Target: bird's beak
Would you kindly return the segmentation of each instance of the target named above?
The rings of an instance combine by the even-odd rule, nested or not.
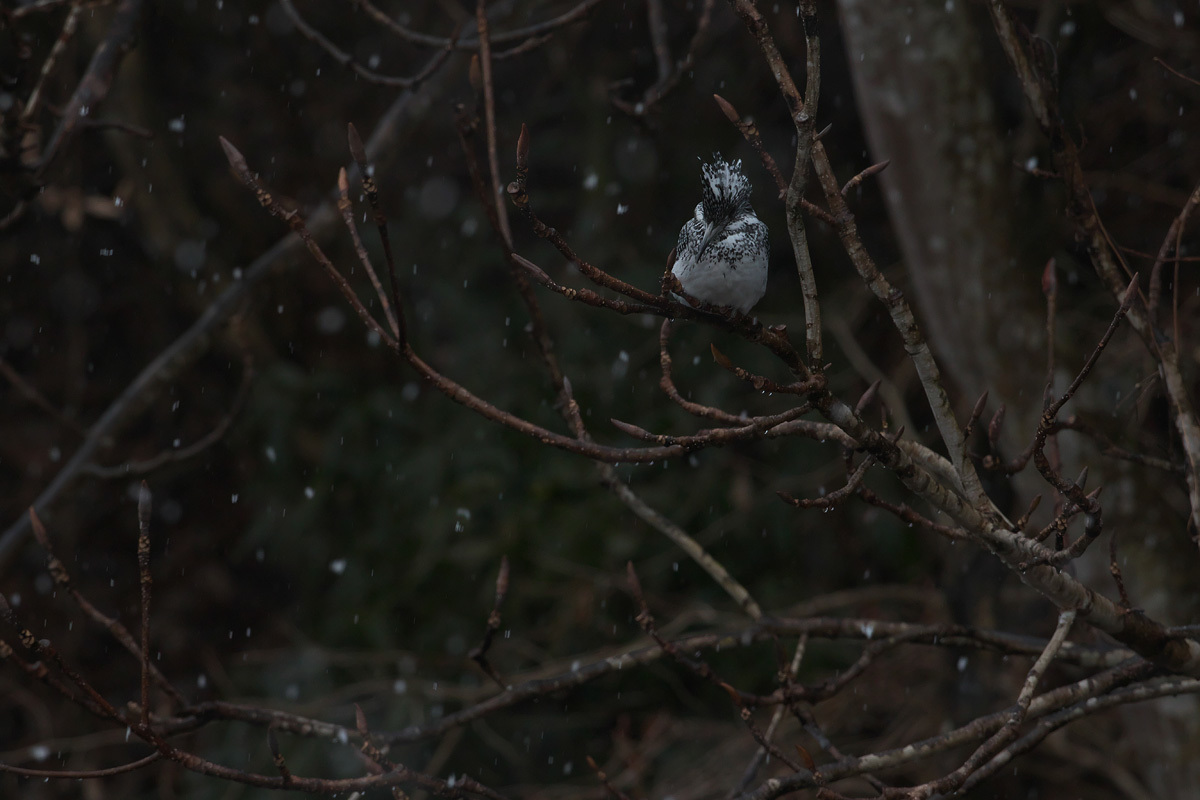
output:
[[[699,248],[697,251],[697,257],[702,253],[710,242],[720,231],[722,227],[711,223],[706,223],[703,237]]]

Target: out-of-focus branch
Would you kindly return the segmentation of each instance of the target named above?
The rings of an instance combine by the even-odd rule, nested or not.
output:
[[[197,320],[178,338],[157,355],[121,392],[89,429],[81,444],[32,504],[42,514],[78,476],[84,466],[92,461],[97,451],[152,402],[153,398],[208,349],[216,333],[241,304],[244,298],[267,276],[289,264],[305,248],[298,236],[289,234],[259,256],[244,270],[242,277],[221,293]],[[382,116],[370,138],[367,149],[373,161],[399,145],[401,124],[407,123],[411,104],[420,105],[426,96],[407,92],[400,96]],[[28,518],[22,514],[0,536],[0,575],[4,572],[19,546],[29,534]],[[333,202],[326,202],[309,216],[310,230],[322,237],[328,234],[336,224],[337,217]],[[422,91],[429,92],[432,84],[426,84]]]
[[[98,45],[88,66],[76,89],[62,111],[60,123],[51,136],[42,154],[35,171],[35,181],[40,181],[81,128],[95,113],[107,97],[121,60],[134,45],[144,5],[144,0],[122,0],[118,4],[104,40]]]
[[[648,26],[656,62],[657,80],[646,88],[637,102],[632,102],[613,95],[611,101],[614,106],[635,119],[645,119],[658,110],[664,100],[694,68],[699,50],[708,38],[715,0],[703,0],[695,30],[683,57],[675,60],[672,68],[669,46],[667,41],[668,32],[662,0],[649,0],[647,7]]]
[[[421,46],[435,48],[451,47],[462,50],[479,50],[480,38],[456,40],[452,37],[440,37],[414,31],[399,23],[367,0],[351,0],[379,24],[402,39]],[[536,40],[584,18],[589,11],[604,0],[582,0],[579,4],[554,18],[522,28],[491,35],[489,40],[495,45]]]
[[[431,77],[441,67],[454,51],[453,43],[458,37],[458,31],[453,35],[448,44],[414,75],[407,77],[383,75],[360,64],[352,54],[345,52],[305,20],[298,12],[291,0],[279,0],[281,6],[302,35],[324,50],[328,54],[340,65],[349,69],[366,81],[383,86],[402,89],[413,89]]]
[[[28,97],[20,116],[24,122],[33,119],[39,107],[46,81],[70,39],[74,35],[82,9],[82,5],[73,5],[64,21],[59,35],[43,63],[37,82]]]
[[[79,435],[86,435],[86,431],[81,427],[77,420],[67,416],[53,405],[41,392],[18,373],[7,360],[0,356],[0,375],[9,381],[18,392],[40,408],[54,419],[57,423]]]

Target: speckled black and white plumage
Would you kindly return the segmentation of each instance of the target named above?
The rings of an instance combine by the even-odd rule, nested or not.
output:
[[[702,166],[702,200],[695,208],[694,217],[681,228],[676,248],[676,260],[672,271],[688,295],[716,306],[728,306],[747,314],[766,292],[769,248],[767,227],[755,214],[749,202],[751,184],[741,170],[741,161],[726,162],[718,154],[711,163]]]

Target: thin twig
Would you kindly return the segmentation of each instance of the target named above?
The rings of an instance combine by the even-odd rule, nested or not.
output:
[[[485,134],[492,191],[489,195],[489,204],[496,208],[500,233],[508,248],[512,249],[512,235],[506,205],[499,202],[502,190],[497,149],[497,133],[491,51],[488,22],[486,12],[486,0],[477,0],[475,16],[479,41],[479,59],[481,67],[484,90]]]
[[[963,430],[963,435],[964,443],[969,446],[971,437],[986,407],[989,393],[986,390],[978,399],[973,409],[966,425]]]
[[[659,344],[661,375],[659,385],[668,398],[692,415],[732,425],[742,425],[746,421],[743,415],[733,414],[716,407],[708,406],[685,399],[675,385],[672,373],[672,359],[669,349],[670,336],[673,330],[673,325],[671,319],[664,319],[660,327]]]
[[[162,753],[155,752],[135,761],[114,767],[84,770],[46,770],[26,768],[5,764],[0,764],[0,772],[28,778],[39,778],[47,780],[74,780],[97,779],[111,777],[139,770],[157,761],[163,757]]]
[[[1109,570],[1117,589],[1122,606],[1131,609],[1132,605],[1124,583],[1122,572],[1118,563],[1117,552],[1118,529],[1114,528],[1110,535],[1109,560]]]
[[[384,75],[361,65],[352,54],[341,49],[302,17],[291,0],[279,0],[280,5],[298,31],[306,38],[322,49],[340,65],[348,68],[365,81],[390,88],[409,89],[415,88],[435,74],[449,58],[454,51],[454,44],[462,27],[451,36],[449,42],[412,76],[394,76]]]
[[[740,779],[727,795],[727,800],[731,800],[746,789],[757,774],[769,752],[766,747],[760,746],[746,767]],[[800,636],[790,661],[780,674],[780,681],[786,688],[794,681],[807,649],[808,637],[807,634]],[[777,728],[787,710],[787,704],[780,704],[776,708],[764,734],[765,738],[769,741],[773,738]]]
[[[858,493],[867,471],[875,462],[874,457],[868,456],[855,470],[849,477],[845,485],[827,494],[814,498],[797,498],[785,492],[776,492],[781,498],[790,504],[802,509],[818,508],[829,509],[841,504],[846,499]]]
[[[468,653],[468,657],[479,665],[480,669],[503,690],[508,687],[487,656],[488,652],[501,623],[500,608],[508,591],[510,568],[507,556],[502,556],[500,566],[495,585],[495,596],[493,608],[488,617],[484,634],[481,644]]]
[[[762,608],[741,583],[737,581],[719,561],[713,557],[691,536],[679,526],[646,503],[627,486],[613,470],[611,479],[604,482],[639,519],[650,525],[668,538],[703,569],[734,601],[751,619],[760,620],[763,616]]]
[[[880,173],[889,166],[891,160],[884,160],[866,168],[853,177],[842,186],[841,193],[843,196],[847,196],[849,192],[857,187],[866,179]]]
[[[118,619],[106,616],[95,607],[75,586],[63,562],[56,556],[46,528],[32,507],[29,511],[31,524],[35,537],[47,556],[47,568],[57,587],[67,592],[85,615],[104,628],[132,655],[141,663],[147,663],[142,657],[142,650],[129,631]],[[151,674],[160,689],[170,696],[180,706],[187,706],[187,701],[179,691],[172,685],[153,662],[148,662]]]
[[[4,376],[19,392],[69,430],[81,435],[86,435],[85,431],[79,423],[56,408],[50,402],[40,391],[21,376],[6,359],[0,356],[0,375]]]
[[[413,31],[395,21],[392,17],[376,7],[367,0],[352,0],[355,4],[381,25],[404,40],[421,46],[435,48],[452,48],[471,51],[477,50],[480,46],[479,39],[468,39],[456,40],[452,37],[439,37]],[[594,7],[603,0],[582,0],[579,4],[554,18],[522,28],[493,35],[491,41],[493,45],[527,41],[556,31],[568,25],[581,20]]]
[[[186,446],[166,449],[151,458],[140,461],[131,461],[112,466],[104,466],[93,463],[87,465],[80,470],[85,474],[103,479],[122,478],[146,475],[168,464],[180,462],[195,457],[222,440],[229,430],[245,402],[252,384],[254,373],[253,363],[248,353],[243,356],[243,378],[227,412],[210,431],[199,439]]]
[[[639,101],[635,103],[613,96],[611,101],[619,110],[636,119],[644,119],[658,110],[663,100],[694,70],[697,55],[708,36],[715,0],[703,0],[696,28],[686,50],[684,57],[676,60],[674,68],[670,67],[666,38],[667,30],[663,16],[661,0],[653,0],[647,3],[649,24],[658,74],[656,81],[645,89]],[[668,59],[665,66],[659,55],[665,55]]]
[[[1186,81],[1195,85],[1200,86],[1200,81],[1182,73],[1168,65],[1164,60],[1159,57],[1155,56],[1152,60],[1176,76]]]
[[[1105,332],[1072,382],[1062,395],[1046,404],[1034,439],[1033,460],[1041,475],[1062,494],[1070,499],[1090,515],[1100,515],[1100,509],[1098,504],[1086,496],[1079,485],[1064,479],[1045,454],[1047,440],[1052,431],[1058,412],[1075,394],[1094,367],[1120,323],[1127,315],[1138,288],[1136,274],[1128,287],[1116,312]]]
[[[391,297],[385,291],[363,243],[353,216],[353,210],[349,195],[349,182],[344,168],[338,174],[338,188],[339,192],[338,207],[351,238],[360,263],[366,271],[389,327],[399,343],[407,340],[403,310],[399,305],[399,295],[395,279],[391,284],[393,291]],[[384,248],[387,253],[390,274],[394,279],[395,273],[386,232],[386,224],[380,222],[377,216]],[[375,197],[374,181],[368,176],[364,181],[364,191],[370,197]],[[366,174],[361,165],[360,174]],[[369,180],[371,189],[366,189]]]
[[[281,751],[274,728],[268,728],[267,733],[268,746],[272,756],[272,761],[281,778],[281,784],[283,788],[290,788],[293,782],[293,777],[291,772]]]
[[[1151,270],[1148,293],[1147,312],[1151,318],[1161,323],[1158,319],[1159,304],[1162,290],[1161,268],[1167,261],[1171,253],[1180,254],[1182,239],[1188,220],[1200,202],[1200,184],[1197,184],[1180,211],[1171,224],[1164,238]],[[1178,300],[1180,294],[1179,273],[1179,259],[1173,261],[1174,274],[1172,295],[1173,301],[1172,327],[1175,341],[1179,343]]]
[[[152,495],[144,480],[139,489],[137,508],[138,525],[137,556],[139,575],[141,615],[141,678],[140,682],[141,696],[141,725],[147,728],[150,720],[149,711],[150,659],[149,647],[150,603],[152,581],[150,567],[150,526],[152,511]]]

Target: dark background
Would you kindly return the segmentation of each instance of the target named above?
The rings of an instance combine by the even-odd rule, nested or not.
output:
[[[211,448],[144,476],[154,494],[154,648],[160,667],[192,698],[246,699],[352,725],[355,701],[379,730],[426,722],[494,691],[465,656],[481,637],[502,555],[512,562],[512,585],[494,658],[503,675],[564,668],[640,638],[622,576],[632,559],[667,631],[735,623],[737,610],[703,572],[598,485],[593,465],[486,422],[431,390],[369,338],[324,273],[303,256],[287,260],[251,290],[199,358],[171,380],[95,459],[105,467],[139,461],[202,439],[232,413],[232,426]],[[8,379],[0,390],[0,509],[5,527],[17,521],[124,387],[286,232],[230,174],[216,137],[227,137],[289,206],[309,211],[326,199],[347,156],[346,123],[367,134],[400,92],[358,79],[303,36],[276,3],[184,2],[150,6],[98,117],[148,130],[84,130],[0,237],[0,357],[61,414],[49,415]],[[710,98],[717,91],[757,122],[776,161],[790,170],[793,141],[786,109],[752,40],[722,2],[692,69],[651,115],[633,119],[610,100],[634,100],[656,77],[642,3],[605,2],[531,52],[495,63],[501,172],[508,181],[520,123],[531,129],[531,203],[585,258],[635,285],[654,290],[678,231],[699,196],[699,159],[716,152],[745,160],[757,211],[773,232],[772,279],[757,316],[802,332],[798,282],[771,178]],[[789,439],[710,450],[674,462],[619,469],[646,500],[694,535],[774,613],[843,589],[856,594],[816,608],[911,620],[964,619],[1043,635],[1053,628],[1053,609],[942,540],[862,505],[802,513],[776,500],[777,489],[810,496],[842,485],[837,447]],[[454,127],[455,104],[476,107],[464,55],[456,55],[423,87],[377,171],[416,351],[493,404],[556,430],[563,429],[503,260],[472,189]],[[1151,60],[1196,76],[1196,21],[1166,4],[1059,3],[1019,10],[1055,49],[1069,128],[1078,132],[1097,207],[1136,269],[1145,269],[1200,172],[1196,124],[1200,90]],[[584,757],[631,770],[646,796],[702,796],[737,779],[754,746],[721,694],[666,663],[517,708],[395,758],[440,775],[466,772],[513,796],[601,795]],[[1114,310],[1069,234],[1057,185],[1020,169],[1043,145],[980,8],[969,8],[970,47],[986,68],[976,94],[993,105],[1010,200],[997,224],[1010,228],[1014,262],[992,265],[1039,320],[1044,261],[1060,259],[1060,353],[1068,376],[1088,353]],[[591,428],[605,442],[630,444],[608,418],[667,433],[702,428],[658,392],[657,321],[603,313],[539,292],[563,362]],[[824,713],[848,750],[866,752],[1005,705],[1012,686],[983,669],[960,671],[957,651],[903,657]],[[137,617],[135,478],[80,476],[42,514],[79,587],[102,609],[132,624]],[[1134,596],[1174,623],[1194,622],[1196,550],[1184,534],[1182,482],[1112,466],[1116,515],[1142,523],[1125,541],[1134,590],[1157,587],[1168,597]],[[136,697],[138,665],[53,591],[41,552],[29,541],[7,559],[0,586],[37,635],[48,637],[113,700]],[[32,745],[49,742],[48,766],[83,768],[119,762],[123,739],[8,668],[0,671],[0,762],[29,764]],[[1113,713],[1025,761],[988,796],[1128,797],[1113,769],[1147,779],[1148,767],[1116,744],[1132,723]],[[909,401],[913,437],[933,441],[921,394],[885,313],[857,281],[830,228],[813,220],[809,231],[824,308]],[[1118,337],[1083,407],[1124,444],[1171,453],[1166,419],[1139,343]],[[710,327],[682,325],[673,345],[678,385],[697,400],[758,414],[787,408],[788,398],[762,397],[711,362],[710,341],[744,367],[784,378],[767,355]],[[836,8],[819,4],[824,71],[818,123],[841,181],[885,156],[868,152]],[[247,797],[265,794],[159,766],[135,775],[79,785],[0,780],[4,791],[30,797]],[[361,62],[387,74],[412,74],[430,57],[341,3],[301,3],[305,19]],[[3,68],[8,97],[25,97],[62,25],[59,10],[5,22]],[[909,274],[875,180],[850,195],[865,242],[892,279],[908,289]],[[229,723],[194,735],[192,747],[217,761],[271,772],[263,731]],[[48,104],[64,104],[105,31],[111,10],[86,12],[46,86]],[[282,739],[297,774],[358,775],[354,753],[323,741]],[[765,646],[714,657],[714,665],[745,688],[771,688],[776,655]],[[414,29],[445,35],[474,9],[433,2],[382,6]],[[832,335],[827,353],[834,390],[852,402],[871,382]],[[512,215],[517,249],[567,284],[584,282]],[[792,70],[802,75],[803,37],[792,8],[767,14]],[[560,13],[566,5],[497,3],[491,27],[500,32]],[[1037,414],[1046,365],[1040,359],[999,374]],[[666,2],[671,47],[682,54],[696,26],[693,3]],[[323,237],[335,262],[367,294],[344,228]],[[826,644],[809,653],[805,677],[848,665],[854,650]],[[10,157],[0,189],[5,214],[29,189]],[[954,375],[964,416],[985,386]],[[1019,515],[1029,496],[1005,484],[995,489]],[[1119,766],[1099,768],[1069,749],[1101,754]],[[362,233],[380,265],[379,237],[366,225]],[[873,476],[876,490],[898,497],[888,476]],[[1196,299],[1181,298],[1186,335]],[[57,123],[51,109],[37,118],[43,134]],[[1175,732],[1185,755],[1192,731]],[[7,155],[21,138],[7,127]]]

